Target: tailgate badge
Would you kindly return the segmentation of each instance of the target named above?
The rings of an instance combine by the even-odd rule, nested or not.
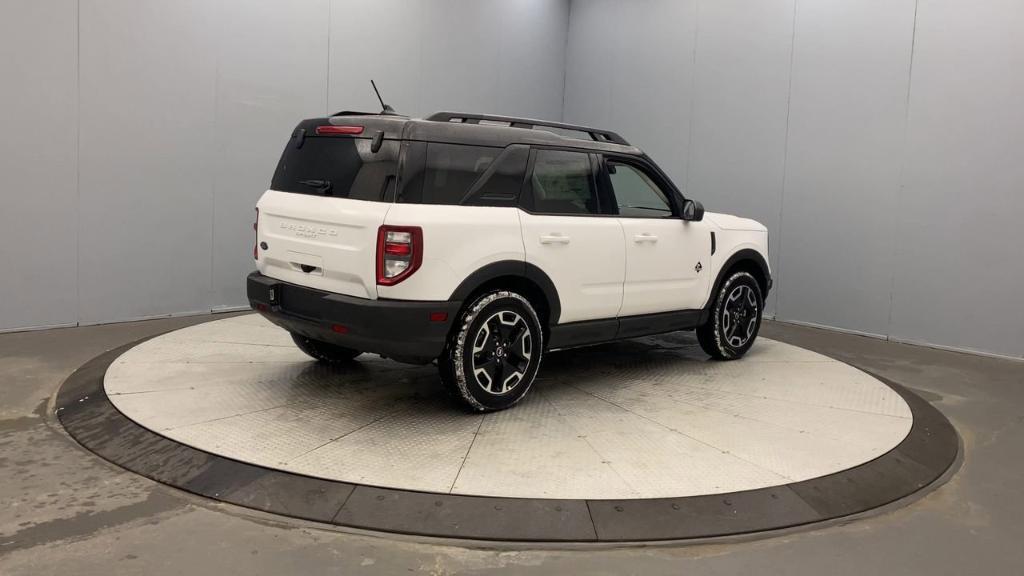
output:
[[[339,233],[338,229],[334,228],[319,226],[313,226],[288,222],[280,222],[280,228],[291,232],[298,237],[312,239],[316,239],[322,236],[333,237],[338,237]]]

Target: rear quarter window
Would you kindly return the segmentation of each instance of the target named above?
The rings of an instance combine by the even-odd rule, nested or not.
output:
[[[422,165],[409,167],[409,181],[404,187],[398,202],[425,204],[493,206],[515,206],[530,150],[524,146],[510,146],[505,148],[441,143],[417,143],[413,146],[425,146],[425,152],[411,149],[407,159],[410,164],[416,164],[418,157]]]
[[[396,141],[385,140],[377,153],[371,152],[371,139],[330,136],[292,136],[283,152],[271,183],[271,188],[278,191],[375,201],[386,200],[397,176],[399,151],[400,147]]]

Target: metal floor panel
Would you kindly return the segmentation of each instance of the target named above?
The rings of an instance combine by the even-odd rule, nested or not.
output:
[[[637,492],[616,471],[572,420],[563,417],[539,389],[534,389],[529,396],[513,409],[486,415],[453,490],[459,494],[544,498],[564,498],[568,494],[615,494],[619,497],[637,497]]]
[[[892,388],[855,368],[807,350],[761,337],[744,359],[732,362],[710,362],[689,334],[681,333],[547,354],[531,395],[511,410],[483,415],[466,413],[444,397],[433,366],[408,366],[365,354],[349,367],[320,366],[295,348],[287,333],[254,314],[200,324],[149,340],[127,351],[109,367],[103,383],[111,402],[133,421],[181,443],[244,462],[332,480],[419,491],[522,498],[613,499],[672,497],[742,491],[811,479],[852,468],[884,454],[905,439],[913,423],[909,407]]]

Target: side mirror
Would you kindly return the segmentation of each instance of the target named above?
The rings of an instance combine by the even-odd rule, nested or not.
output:
[[[682,213],[682,219],[685,221],[702,221],[704,214],[704,208],[700,202],[688,199],[684,201]]]

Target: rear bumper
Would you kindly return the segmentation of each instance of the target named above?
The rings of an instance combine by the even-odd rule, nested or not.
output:
[[[315,339],[366,352],[375,353],[395,359],[416,362],[425,362],[437,357],[443,349],[449,330],[461,306],[461,301],[411,301],[359,298],[322,291],[281,281],[253,272],[247,277],[247,295],[251,306],[273,323],[287,330]],[[447,314],[444,320],[436,319],[437,313]]]

